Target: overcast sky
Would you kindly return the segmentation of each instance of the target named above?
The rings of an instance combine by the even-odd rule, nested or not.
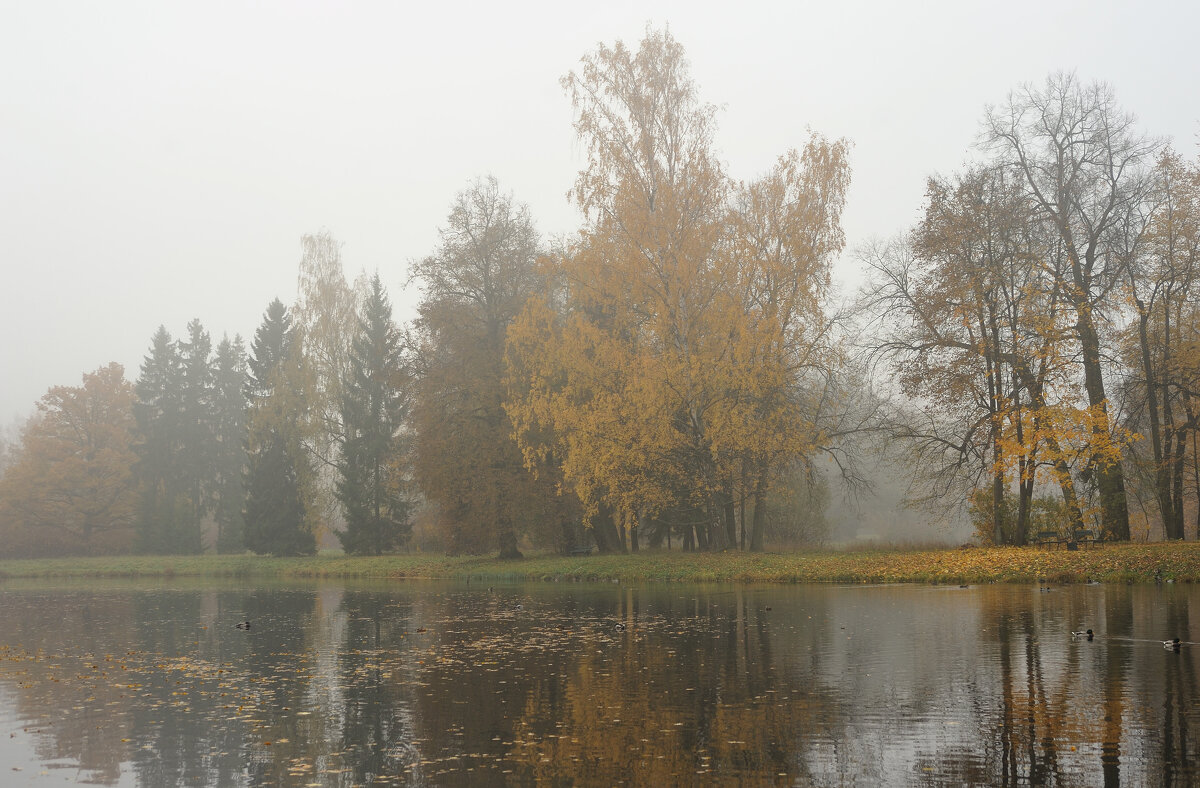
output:
[[[540,230],[549,235],[573,231],[579,219],[564,197],[583,162],[559,79],[599,42],[639,42],[647,24],[668,26],[687,52],[702,99],[720,105],[718,148],[732,175],[743,179],[760,174],[787,148],[804,144],[808,129],[852,139],[853,183],[843,219],[850,247],[902,230],[917,218],[927,175],[952,172],[968,160],[986,104],[1002,102],[1012,88],[1072,68],[1086,81],[1107,80],[1147,132],[1171,137],[1183,155],[1196,157],[1200,115],[1199,2],[735,2],[460,3],[342,2],[67,2],[8,0],[0,15],[0,424],[25,416],[50,385],[78,384],[81,373],[118,360],[132,380],[159,323],[177,336],[197,316],[214,335],[252,334],[271,298],[294,299],[300,235],[326,229],[343,243],[347,275],[379,269],[403,320],[411,315],[414,293],[404,291],[407,263],[431,252],[454,194],[488,172],[530,208]],[[852,287],[858,266],[847,252],[839,268],[839,280]]]

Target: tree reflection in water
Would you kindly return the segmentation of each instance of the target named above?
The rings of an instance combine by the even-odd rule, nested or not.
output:
[[[41,784],[41,771],[104,784],[170,785],[563,784],[1048,784],[1184,784],[1196,781],[1197,646],[1167,651],[1160,642],[1175,635],[1190,641],[1193,587],[1070,587],[1043,594],[1027,587],[665,587],[645,588],[548,584],[480,589],[441,584],[343,585],[279,588],[179,582],[155,586],[58,587],[35,583],[0,587],[0,719],[10,733],[4,784]],[[1097,629],[1094,643],[1068,635],[1086,627]],[[248,633],[232,626],[248,617],[254,625]]]

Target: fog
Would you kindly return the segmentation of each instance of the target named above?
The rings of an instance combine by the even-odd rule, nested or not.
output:
[[[843,219],[849,245],[837,272],[844,293],[860,279],[850,249],[902,229],[917,217],[927,175],[954,170],[968,158],[986,104],[1002,101],[1011,89],[1060,69],[1076,69],[1084,80],[1106,80],[1148,133],[1170,136],[1187,157],[1196,155],[1200,63],[1190,52],[1200,13],[1195,3],[1011,3],[1004,6],[942,1],[919,8],[894,3],[600,3],[568,9],[557,3],[481,4],[307,3],[103,4],[41,2],[8,4],[0,28],[0,225],[5,258],[0,272],[0,423],[28,414],[49,385],[76,384],[81,373],[118,360],[132,379],[159,323],[177,335],[196,317],[216,336],[253,333],[270,298],[293,299],[300,235],[326,229],[342,242],[348,274],[378,269],[405,320],[416,298],[405,290],[407,262],[431,252],[452,197],[475,177],[490,173],[526,204],[545,235],[571,233],[579,218],[564,196],[584,160],[558,80],[600,41],[637,43],[647,24],[666,25],[687,51],[701,97],[722,106],[717,145],[735,178],[754,177],[811,130],[852,139],[853,184]]]

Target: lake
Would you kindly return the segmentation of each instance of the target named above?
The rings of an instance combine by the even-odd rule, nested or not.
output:
[[[1027,586],[726,586],[579,584],[316,583],[271,585],[246,581],[8,581],[0,582],[0,784],[20,786],[87,782],[105,785],[706,785],[1184,785],[1200,781],[1196,765],[1200,674],[1190,609],[1200,590],[1192,585],[1031,587]],[[1177,652],[1161,645],[1174,636],[1186,642]],[[1069,634],[1091,627],[1094,641]]]

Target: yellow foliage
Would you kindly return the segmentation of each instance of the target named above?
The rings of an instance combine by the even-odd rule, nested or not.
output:
[[[789,151],[769,174],[748,185],[730,183],[711,149],[714,108],[698,102],[679,45],[666,33],[650,32],[636,53],[619,44],[585,57],[582,72],[563,79],[577,111],[576,127],[590,155],[572,193],[590,224],[557,261],[557,277],[566,288],[529,303],[508,333],[510,398],[506,406],[528,465],[535,468],[553,456],[565,482],[594,516],[603,505],[636,522],[673,506],[702,507],[716,496],[728,497],[741,482],[810,454],[822,438],[814,422],[813,401],[821,395],[821,371],[836,361],[821,304],[828,291],[830,261],[844,244],[839,219],[849,178],[846,142],[814,138],[801,152]]]

